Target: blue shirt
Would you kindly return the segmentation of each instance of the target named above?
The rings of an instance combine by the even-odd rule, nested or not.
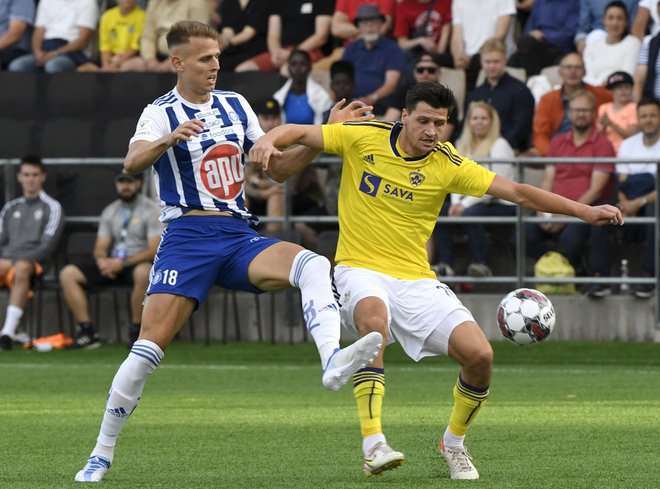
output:
[[[394,41],[381,36],[371,49],[368,49],[364,41],[360,39],[348,45],[345,50],[342,59],[352,62],[355,68],[355,86],[354,93],[358,98],[369,95],[384,84],[386,71],[393,70],[402,71],[404,67],[403,52]]]
[[[284,104],[284,110],[287,123],[298,124],[314,124],[315,114],[311,106],[310,106],[307,94],[296,95],[289,91]]]
[[[29,25],[27,26],[32,26],[35,18],[35,5],[33,0],[0,0],[0,35],[4,35],[9,29],[9,24],[11,19],[21,20]],[[13,47],[22,49],[28,53],[31,47],[30,44],[31,29],[27,28],[21,38]]]
[[[535,0],[531,12],[530,17],[525,30],[525,34],[536,29],[540,30],[544,33],[546,42],[567,52],[574,51],[574,38],[577,31],[577,24],[579,13],[579,3],[575,0]]]

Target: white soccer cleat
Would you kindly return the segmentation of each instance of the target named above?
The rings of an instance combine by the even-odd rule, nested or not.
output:
[[[108,471],[111,465],[111,461],[99,456],[91,456],[88,460],[84,468],[77,473],[75,477],[75,481],[80,482],[100,482]]]
[[[451,479],[458,480],[474,480],[479,479],[479,473],[472,463],[472,458],[469,454],[466,447],[445,447],[442,439],[440,442],[439,451],[449,466],[450,470]]]
[[[337,349],[330,358],[323,372],[322,381],[324,386],[329,389],[336,391],[346,384],[353,374],[373,361],[378,354],[382,345],[383,339],[381,334],[377,332],[371,332],[349,346],[343,349]]]
[[[403,453],[393,450],[387,443],[381,442],[374,447],[365,458],[363,466],[363,470],[366,476],[369,477],[374,475],[379,476],[385,471],[397,468],[403,463],[405,457]]]

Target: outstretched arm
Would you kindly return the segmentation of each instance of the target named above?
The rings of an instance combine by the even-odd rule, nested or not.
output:
[[[261,167],[274,180],[281,182],[298,173],[308,165],[319,153],[323,148],[323,139],[321,125],[300,125],[288,124],[273,129],[259,139],[250,151],[249,158],[252,163]],[[372,106],[364,106],[360,101],[354,101],[346,106],[343,98],[332,107],[328,121],[330,124],[348,121],[360,121],[373,119]],[[296,144],[303,146],[287,151],[280,151]]]
[[[489,195],[515,203],[522,206],[545,212],[574,216],[594,225],[603,225],[608,224],[623,225],[624,221],[620,210],[616,207],[609,205],[591,206],[577,202],[530,185],[517,183],[496,175],[487,192]]]

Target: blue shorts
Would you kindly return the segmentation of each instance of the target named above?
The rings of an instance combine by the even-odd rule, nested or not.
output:
[[[146,294],[163,293],[195,298],[198,306],[203,302],[214,284],[229,289],[259,293],[264,292],[249,282],[247,270],[250,263],[257,254],[281,240],[259,236],[249,225],[247,221],[238,218],[219,216],[190,216],[178,218],[170,222],[163,233],[150,275],[150,284]]]

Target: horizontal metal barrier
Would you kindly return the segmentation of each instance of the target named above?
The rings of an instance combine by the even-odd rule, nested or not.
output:
[[[625,219],[626,224],[655,224],[655,277],[650,278],[641,276],[621,277],[540,278],[526,275],[524,224],[548,222],[559,223],[573,223],[582,221],[572,217],[540,217],[528,215],[518,207],[517,217],[438,217],[438,223],[457,224],[479,223],[516,226],[516,274],[507,276],[479,277],[464,276],[442,277],[443,281],[449,283],[501,283],[514,284],[518,287],[540,283],[559,284],[569,283],[574,284],[656,284],[656,330],[660,332],[660,292],[657,287],[660,281],[660,200],[655,198],[655,218],[647,217],[630,217]],[[518,181],[522,181],[525,166],[541,170],[546,164],[652,163],[660,168],[660,159],[576,158],[559,158],[519,157],[511,159],[478,159],[477,162],[487,165],[491,163],[509,163],[517,166]],[[259,217],[262,222],[281,222],[286,230],[297,222],[317,223],[338,223],[338,216],[292,216],[289,212],[291,195],[289,181],[284,184],[285,193],[284,217]],[[45,165],[120,165],[124,163],[122,158],[47,158],[43,160]],[[17,184],[14,174],[18,159],[0,159],[0,165],[4,166],[5,184],[5,193],[7,200],[16,194]],[[336,156],[323,154],[311,163],[319,166],[338,165],[342,164],[342,160]],[[99,216],[67,216],[67,223],[78,224],[96,224]],[[151,172],[146,172],[145,188],[152,183]]]

